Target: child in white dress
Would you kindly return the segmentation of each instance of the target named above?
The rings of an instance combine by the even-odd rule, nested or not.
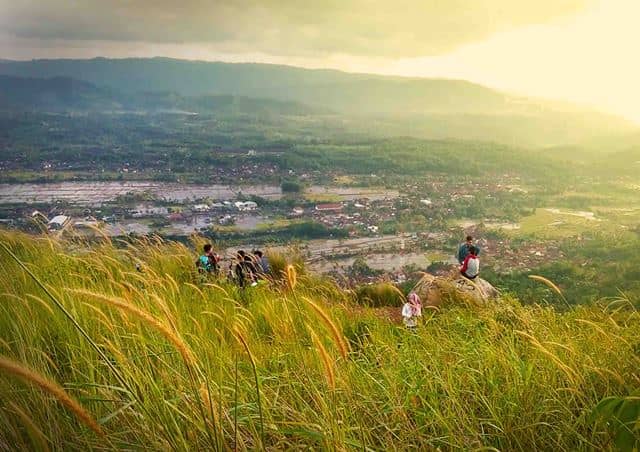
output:
[[[417,327],[418,318],[422,316],[421,309],[421,301],[419,297],[415,292],[412,292],[407,296],[407,300],[402,309],[402,313],[403,321],[404,325],[408,328],[413,329]]]

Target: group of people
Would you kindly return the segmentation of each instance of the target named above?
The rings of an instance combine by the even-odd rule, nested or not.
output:
[[[265,279],[270,272],[270,267],[268,259],[262,251],[258,250],[248,253],[243,250],[238,250],[234,258],[230,260],[227,272],[227,278],[242,287],[257,285],[260,281]],[[205,244],[203,248],[203,253],[196,262],[196,267],[200,273],[219,276],[221,273],[221,264],[222,260],[221,256],[214,252],[211,244]]]
[[[480,263],[478,256],[480,252],[479,246],[473,242],[473,236],[468,235],[465,242],[459,246],[457,254],[457,259],[460,265],[459,270],[462,276],[470,280],[474,280],[479,275]]]
[[[258,249],[249,254],[243,250],[238,250],[235,257],[229,263],[227,274],[228,279],[235,282],[240,287],[254,286],[269,275],[270,269],[268,258]],[[473,280],[479,276],[480,262],[478,257],[480,250],[478,245],[474,244],[473,237],[469,235],[466,239],[458,248],[456,256],[459,264],[458,271],[465,278]],[[205,274],[212,274],[217,276],[221,275],[221,256],[214,252],[211,244],[205,244],[203,248],[203,254],[199,256],[195,264],[199,272]],[[410,292],[402,309],[403,323],[411,330],[417,326],[418,319],[422,314],[422,307],[420,298],[416,292]]]
[[[472,236],[468,235],[465,241],[458,248],[456,256],[459,264],[458,271],[463,277],[472,281],[478,277],[480,268],[480,262],[478,256],[480,252],[479,246],[474,243]],[[417,293],[411,292],[407,297],[405,304],[403,306],[401,314],[403,318],[403,322],[408,329],[415,329],[418,323],[418,319],[422,316],[422,307],[420,298]]]

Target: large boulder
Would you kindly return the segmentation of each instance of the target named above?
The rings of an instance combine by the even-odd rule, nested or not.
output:
[[[420,297],[424,306],[433,306],[438,307],[444,302],[448,300],[461,300],[477,304],[484,304],[491,300],[496,299],[499,293],[489,282],[478,277],[472,281],[459,275],[443,276],[434,276],[426,273],[413,289]]]

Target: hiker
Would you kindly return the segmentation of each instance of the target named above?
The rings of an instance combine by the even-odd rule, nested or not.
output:
[[[461,266],[469,253],[471,247],[476,247],[476,256],[479,255],[480,251],[479,247],[473,243],[473,238],[470,234],[466,237],[466,241],[459,246],[456,258]]]
[[[259,273],[258,266],[254,260],[255,258],[254,256],[245,254],[244,258],[244,262],[243,262],[246,273],[248,275],[251,282],[251,286],[257,285],[259,277]]]
[[[470,280],[474,280],[478,276],[479,272],[480,264],[477,254],[478,250],[474,245],[469,248],[469,254],[465,258],[460,269],[461,275]]]
[[[410,329],[415,329],[417,325],[418,318],[422,316],[422,310],[421,301],[419,297],[416,292],[412,292],[407,296],[407,300],[403,306],[402,311],[403,322],[406,327]]]
[[[263,277],[270,273],[270,267],[268,259],[260,250],[255,250],[254,255],[256,258],[256,264],[259,276]]]
[[[219,272],[219,266],[220,258],[217,254],[213,252],[211,244],[205,244],[203,248],[203,255],[199,256],[198,260],[196,262],[196,267],[200,273],[212,273],[217,275]]]
[[[256,268],[252,261],[250,256],[248,256],[244,250],[239,250],[237,253],[235,266],[233,270],[233,275],[236,282],[242,289],[246,284],[250,284],[252,286],[256,285]]]

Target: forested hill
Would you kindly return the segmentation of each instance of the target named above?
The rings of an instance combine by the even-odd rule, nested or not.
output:
[[[122,110],[164,111],[169,112],[173,111],[207,113],[217,112],[224,113],[266,113],[286,115],[318,113],[322,111],[299,103],[265,99],[257,99],[240,96],[222,95],[182,96],[173,92],[123,92],[116,89],[100,87],[88,82],[68,77],[37,78],[0,75],[0,111],[5,110],[18,111],[33,110],[49,112],[75,110],[103,111]]]
[[[289,100],[328,107],[343,111],[374,112],[480,112],[489,110],[495,111],[511,108],[512,98],[503,94],[465,81],[432,79],[414,79],[364,74],[353,74],[332,70],[312,70],[286,66],[263,64],[240,64],[187,61],[163,58],[141,59],[112,59],[99,58],[87,60],[36,60],[25,62],[0,61],[0,74],[28,77],[69,77],[128,92],[152,91],[169,91],[188,96],[196,96],[205,94],[234,95]]]
[[[123,93],[144,106],[148,102],[139,94],[153,92],[173,93],[178,96],[196,98],[205,95],[257,98],[296,104],[292,112],[310,113],[302,105],[323,111],[331,111],[339,115],[370,117],[376,115],[376,133],[391,136],[403,135],[431,139],[451,138],[501,142],[513,145],[534,147],[575,143],[593,138],[632,132],[635,126],[620,118],[563,104],[513,96],[465,81],[457,80],[395,77],[366,74],[354,74],[331,70],[314,70],[267,64],[241,64],[189,61],[164,58],[140,59],[113,59],[97,58],[86,60],[37,60],[21,62],[0,60],[0,74],[18,77],[52,78],[66,77],[91,83],[97,87]]]
[[[0,109],[27,109],[38,108],[44,110],[56,110],[68,108],[89,108],[99,104],[103,109],[114,102],[114,97],[107,89],[99,88],[90,83],[83,81],[66,77],[56,77],[44,79],[40,78],[28,78],[0,75]]]

